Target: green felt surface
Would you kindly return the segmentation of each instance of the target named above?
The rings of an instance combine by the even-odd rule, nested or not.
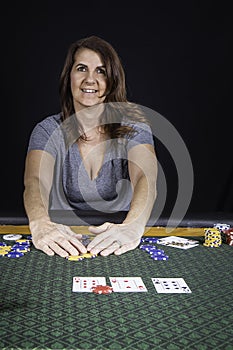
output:
[[[24,256],[16,259],[0,258],[1,269],[0,300],[0,349],[99,349],[104,350],[141,349],[145,350],[216,349],[233,350],[233,344],[232,280],[233,262],[233,248],[225,244],[218,248],[204,247],[200,236],[200,246],[186,250],[160,246],[169,256],[168,261],[153,261],[147,253],[138,248],[121,256],[99,257],[82,261],[69,261],[57,256],[49,257],[34,248]],[[141,276],[148,290],[142,293],[112,293],[108,295],[98,295],[91,293],[72,293],[72,280],[73,276],[105,276],[109,285],[109,276]],[[193,293],[187,294],[158,294],[151,281],[151,277],[183,277]]]

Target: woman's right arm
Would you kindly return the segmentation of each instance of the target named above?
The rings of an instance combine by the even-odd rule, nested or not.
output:
[[[50,220],[48,209],[49,207],[49,199],[52,186],[55,160],[50,153],[40,150],[30,150],[27,155],[25,164],[24,183],[25,188],[23,197],[25,210],[29,220],[29,227],[32,235],[32,239],[34,246],[49,255],[54,255],[55,253],[63,257],[70,255],[77,255],[81,253],[86,253],[86,248],[81,243],[78,238],[82,237],[76,234],[67,226],[55,223]]]

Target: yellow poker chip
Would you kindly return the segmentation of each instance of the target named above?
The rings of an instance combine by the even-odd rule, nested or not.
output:
[[[84,258],[79,255],[75,256],[77,255],[71,255],[65,258],[70,261],[80,261],[84,259]]]
[[[10,252],[8,251],[0,251],[0,257],[5,256]]]
[[[86,258],[94,258],[97,256],[91,253],[84,253],[80,255],[81,257]]]
[[[30,244],[30,240],[26,239],[17,239],[16,242],[19,243],[26,243]]]
[[[12,246],[0,246],[0,252],[4,251],[8,251],[11,250]]]
[[[97,256],[91,253],[82,253],[84,254],[76,255],[71,255],[65,258],[68,260],[73,261],[80,261],[86,259],[94,258]]]

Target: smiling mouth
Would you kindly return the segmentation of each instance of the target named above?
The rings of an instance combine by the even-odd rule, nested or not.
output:
[[[87,93],[95,93],[98,91],[94,89],[82,89],[81,88],[82,92]]]

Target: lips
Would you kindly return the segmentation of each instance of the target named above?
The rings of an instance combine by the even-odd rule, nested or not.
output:
[[[82,92],[87,93],[95,93],[98,91],[94,89],[82,89],[81,88]]]

